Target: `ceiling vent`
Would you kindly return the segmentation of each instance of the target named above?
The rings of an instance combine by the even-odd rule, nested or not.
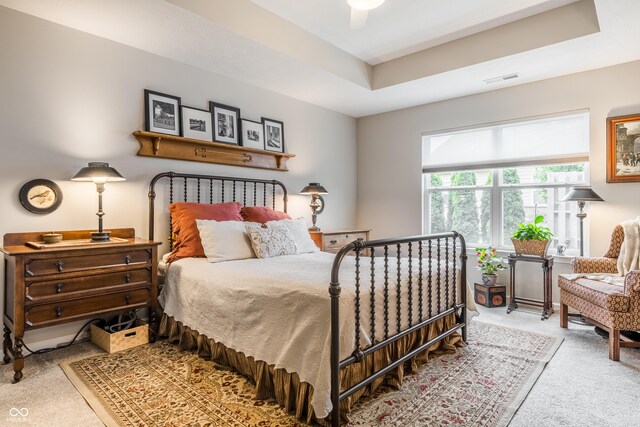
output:
[[[485,84],[492,84],[510,80],[515,79],[519,77],[519,73],[512,73],[510,74],[509,74],[484,80]]]

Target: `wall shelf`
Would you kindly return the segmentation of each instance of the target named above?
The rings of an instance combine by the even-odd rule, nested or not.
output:
[[[273,152],[220,143],[210,142],[151,132],[141,131],[132,132],[141,145],[137,155],[142,156],[203,162],[264,169],[283,171],[288,171],[286,164],[288,159],[295,156],[294,154]]]

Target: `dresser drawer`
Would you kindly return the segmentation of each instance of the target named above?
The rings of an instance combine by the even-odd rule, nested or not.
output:
[[[151,282],[151,272],[148,268],[140,269],[71,278],[61,278],[57,280],[35,281],[26,284],[25,295],[27,304],[68,299],[68,298],[85,294],[89,296],[94,293],[101,293],[112,287],[133,286]]]
[[[355,232],[353,233],[343,233],[339,234],[323,235],[323,247],[325,252],[329,252],[336,253],[343,247],[349,243],[359,239],[363,240],[367,239],[367,232]]]
[[[120,266],[150,263],[151,257],[150,252],[146,250],[133,250],[121,252],[92,255],[83,255],[44,259],[30,259],[26,261],[25,272],[27,276],[40,276],[44,275],[65,273]]]
[[[25,307],[25,322],[28,327],[34,328],[69,321],[78,318],[88,317],[87,315],[94,316],[112,311],[124,310],[128,308],[133,309],[147,305],[150,301],[151,293],[148,288],[141,288],[128,291],[56,303],[50,303]]]

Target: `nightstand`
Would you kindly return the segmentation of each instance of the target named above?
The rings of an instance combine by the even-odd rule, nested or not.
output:
[[[370,230],[346,229],[341,230],[315,231],[310,231],[311,238],[320,249],[325,252],[337,253],[344,246],[352,241],[361,239],[365,241],[369,240]]]
[[[61,231],[63,238],[62,244],[51,244],[39,249],[29,247],[25,243],[41,241],[42,232],[5,234],[2,250],[5,261],[4,362],[8,364],[13,356],[14,381],[19,382],[23,375],[24,360],[22,351],[24,334],[31,330],[119,312],[149,307],[150,328],[154,333],[156,329],[157,290],[157,248],[160,243],[135,238],[135,229],[114,229],[111,234],[113,242],[90,243],[90,231]],[[83,243],[67,244],[78,240],[87,240]]]

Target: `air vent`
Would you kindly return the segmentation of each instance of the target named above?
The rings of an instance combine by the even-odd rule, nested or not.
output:
[[[484,80],[485,84],[492,84],[496,83],[510,80],[515,79],[519,77],[519,73],[513,73],[509,74]]]

